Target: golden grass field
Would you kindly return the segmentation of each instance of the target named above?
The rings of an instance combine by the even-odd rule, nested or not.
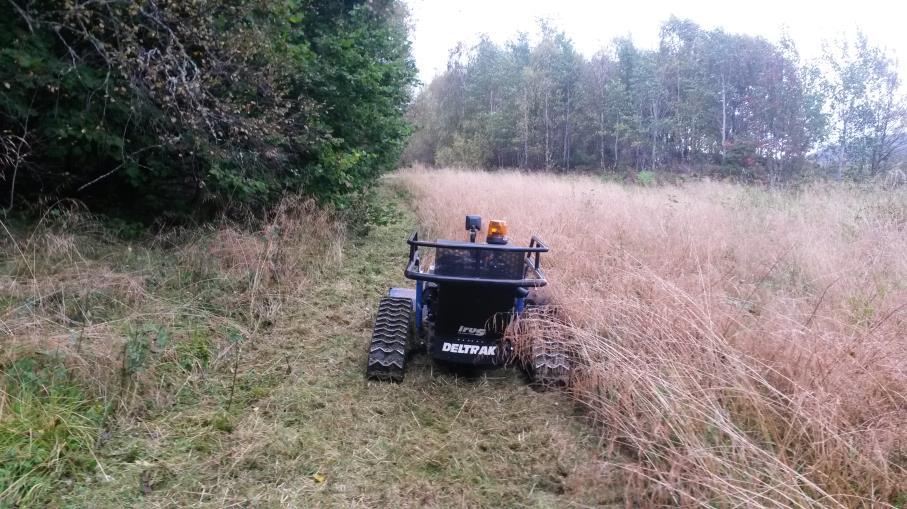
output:
[[[546,261],[551,300],[558,305],[565,323],[547,327],[574,352],[577,364],[569,391],[587,409],[603,439],[602,457],[614,459],[628,475],[625,497],[628,505],[784,507],[904,505],[907,499],[907,191],[823,184],[795,190],[774,190],[708,181],[666,186],[642,187],[621,185],[592,177],[571,177],[503,171],[491,173],[467,170],[410,168],[392,177],[408,190],[419,220],[430,236],[460,238],[465,213],[509,221],[512,241],[523,243],[537,233],[553,248]]]

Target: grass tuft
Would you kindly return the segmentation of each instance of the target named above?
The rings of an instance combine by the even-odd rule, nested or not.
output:
[[[22,357],[4,368],[0,376],[0,467],[0,500],[15,500],[22,506],[34,504],[45,499],[60,480],[71,480],[95,469],[96,461],[91,451],[105,416],[105,407],[92,401],[71,379],[68,371],[56,358]]]

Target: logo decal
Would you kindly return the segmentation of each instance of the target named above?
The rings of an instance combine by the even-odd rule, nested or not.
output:
[[[485,329],[481,328],[475,328],[463,326],[460,326],[457,333],[471,335],[479,337],[484,337],[486,333]]]
[[[444,342],[442,346],[442,351],[461,354],[480,355],[485,355],[487,356],[496,355],[497,351],[497,345],[485,346],[464,344],[460,344]]]

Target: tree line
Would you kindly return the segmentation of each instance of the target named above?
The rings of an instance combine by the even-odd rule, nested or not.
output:
[[[542,22],[539,41],[532,44],[524,33],[502,46],[484,37],[473,48],[461,44],[452,50],[447,70],[427,84],[415,98],[408,115],[417,128],[405,154],[407,161],[431,164],[538,169],[613,169],[699,171],[777,181],[800,175],[807,169],[818,169],[838,177],[867,178],[886,172],[902,157],[905,144],[905,106],[894,60],[860,34],[855,41],[842,41],[826,48],[823,59],[803,63],[792,41],[786,37],[776,44],[759,37],[703,29],[691,21],[672,18],[662,25],[657,49],[640,49],[628,38],[621,38],[589,59],[580,55],[566,34]]]
[[[162,214],[175,216],[237,204],[266,204],[284,192],[301,192],[342,207],[384,172],[395,167],[410,130],[404,118],[417,73],[410,51],[404,6],[396,0],[290,0],[266,3],[256,0],[144,0],[139,2],[70,0],[7,0],[0,6],[0,208],[9,209],[43,200],[74,198],[99,208],[151,217]]]

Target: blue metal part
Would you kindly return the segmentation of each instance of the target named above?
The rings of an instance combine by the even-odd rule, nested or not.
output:
[[[415,322],[417,335],[421,335],[422,331],[423,300],[423,290],[424,282],[420,280],[416,280],[415,301]]]
[[[520,315],[524,310],[525,306],[525,298],[521,297],[515,299],[515,311],[516,315]]]
[[[411,300],[415,310],[415,304],[416,294],[415,290],[408,288],[391,288],[388,292],[388,297],[397,298],[406,298]]]

